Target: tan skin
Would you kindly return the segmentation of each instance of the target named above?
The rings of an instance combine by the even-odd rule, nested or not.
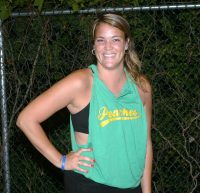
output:
[[[57,111],[65,107],[73,114],[80,111],[90,102],[91,96],[91,91],[93,80],[91,69],[82,69],[72,73],[60,81],[36,98],[27,106],[23,110],[20,114],[17,120],[17,126],[21,129],[38,151],[54,165],[59,168],[61,167],[61,159],[62,155],[49,140],[40,124],[47,119]],[[97,67],[100,79],[103,81],[114,95],[118,96],[122,88],[126,81],[126,76],[124,72],[124,53],[128,46],[128,39],[126,42],[123,31],[104,23],[101,23],[96,30],[94,45],[95,52],[97,60]],[[144,77],[144,84],[145,82],[146,92],[139,88],[138,89],[140,95],[147,115],[148,129],[148,141],[146,161],[144,175],[142,179],[142,189],[143,193],[151,193],[151,182],[152,160],[151,124],[151,113],[152,109],[151,94],[151,87]],[[83,169],[79,166],[82,165],[89,167],[94,167],[95,163],[95,160],[85,156],[81,156],[82,151],[94,151],[91,149],[81,149],[77,152],[70,152],[67,156],[67,163],[65,166],[66,171],[75,169],[84,172],[88,171]],[[76,139],[78,144],[87,144],[88,134],[77,132],[75,132]],[[86,160],[90,162],[88,163],[82,162]]]

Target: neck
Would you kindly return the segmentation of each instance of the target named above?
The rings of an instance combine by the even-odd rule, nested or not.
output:
[[[104,83],[116,96],[119,95],[120,92],[122,88],[126,81],[126,76],[123,65],[115,69],[106,69],[99,65],[97,68],[98,68],[99,77]]]
[[[102,81],[103,80],[109,79],[110,82],[117,82],[122,79],[122,77],[126,76],[125,75],[124,68],[122,65],[117,67],[118,68],[112,68],[114,69],[102,67],[102,65],[97,65],[97,66],[99,77]]]

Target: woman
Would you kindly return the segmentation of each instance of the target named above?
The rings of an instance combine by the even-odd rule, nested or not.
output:
[[[151,112],[152,108],[151,95],[151,86],[144,76],[140,75],[140,69],[141,65],[133,48],[133,44],[130,35],[129,23],[122,17],[115,14],[105,14],[100,17],[94,22],[93,29],[93,48],[92,53],[96,56],[97,64],[88,66],[88,68],[79,70],[72,73],[57,83],[34,100],[21,112],[17,120],[17,124],[41,154],[47,158],[53,165],[64,170],[65,192],[74,193],[137,193],[141,192],[146,193],[151,193],[152,152],[151,131]],[[40,124],[57,111],[65,107],[71,112],[70,126],[71,130],[72,151],[68,155],[63,155],[54,147],[45,134]]]

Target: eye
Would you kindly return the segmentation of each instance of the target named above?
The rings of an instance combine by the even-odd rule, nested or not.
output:
[[[113,42],[120,42],[120,39],[119,38],[115,38],[114,37]]]
[[[105,41],[102,39],[96,39],[96,42],[99,43],[103,43]]]

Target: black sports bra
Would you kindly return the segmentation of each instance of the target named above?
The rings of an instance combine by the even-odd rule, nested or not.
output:
[[[88,130],[89,124],[89,113],[90,103],[80,111],[79,112],[75,114],[71,114],[72,123],[74,128],[74,131],[83,133],[88,134],[89,132],[89,128]]]

